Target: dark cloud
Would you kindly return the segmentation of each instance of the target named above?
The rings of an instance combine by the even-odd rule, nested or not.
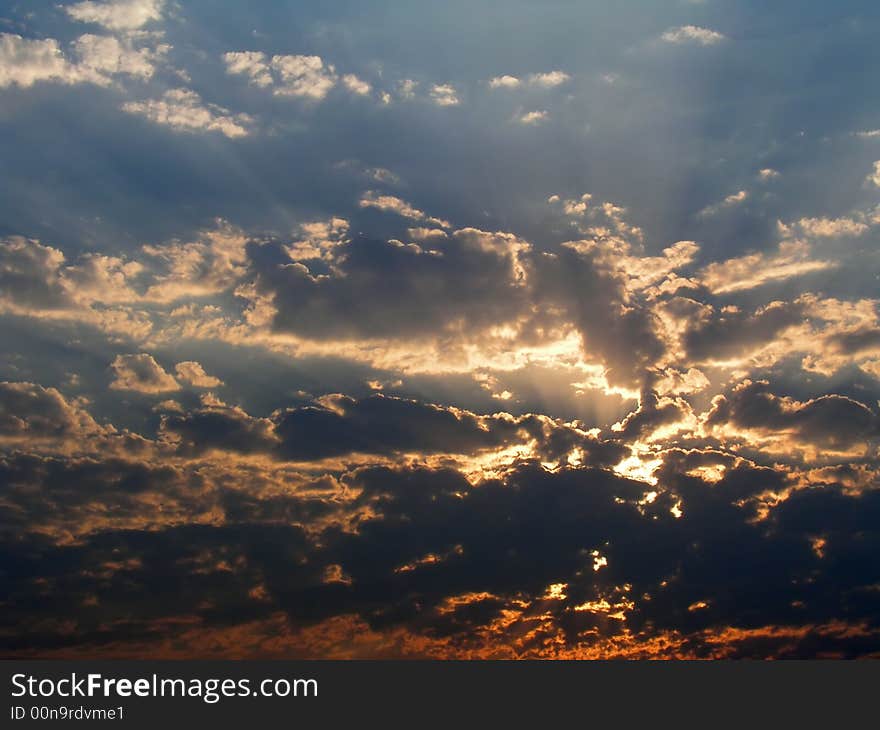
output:
[[[525,292],[514,276],[510,251],[481,244],[481,239],[493,239],[491,234],[471,236],[461,234],[436,244],[437,250],[359,238],[341,247],[334,271],[329,275],[315,276],[302,264],[294,263],[278,245],[249,246],[260,292],[271,297],[277,311],[273,321],[275,329],[294,333],[307,338],[351,339],[444,337],[459,332],[474,332],[515,319],[525,302]]]
[[[100,434],[103,430],[83,407],[69,401],[55,388],[44,388],[36,384],[24,382],[0,382],[0,439],[25,440],[87,438]]]
[[[706,420],[709,426],[728,425],[738,428],[790,435],[796,442],[804,442],[821,448],[846,449],[875,442],[880,434],[880,419],[876,413],[860,402],[840,395],[827,395],[803,402],[772,393],[769,382],[763,381],[756,382],[746,381],[736,386],[729,394],[716,397]]]
[[[206,406],[184,414],[168,414],[163,417],[162,432],[177,444],[183,454],[201,454],[212,449],[242,453],[266,453],[283,460],[310,461],[355,454],[367,454],[389,457],[408,454],[415,456],[451,454],[469,455],[519,444],[526,446],[534,442],[536,453],[546,460],[562,460],[578,449],[590,463],[606,466],[621,460],[625,450],[613,443],[604,442],[571,425],[542,416],[479,415],[463,410],[378,394],[360,399],[336,394],[324,396],[311,405],[279,410],[269,418],[254,418],[240,409],[220,404]]]
[[[322,512],[368,506],[371,512],[352,531],[330,526],[311,536],[296,523],[313,524],[322,516],[302,500],[228,494],[223,499],[229,520],[224,525],[168,525],[156,531],[102,530],[73,545],[51,545],[36,534],[7,546],[2,575],[9,608],[4,614],[5,650],[89,647],[92,652],[113,641],[153,641],[183,616],[192,616],[203,628],[221,629],[283,612],[295,632],[355,612],[376,632],[404,628],[412,635],[450,638],[462,648],[515,639],[498,621],[504,612],[518,613],[517,625],[532,636],[519,645],[522,652],[537,651],[544,638],[557,635],[562,647],[587,646],[596,633],[610,641],[628,631],[644,636],[687,635],[692,652],[707,654],[726,632],[782,632],[841,621],[870,626],[876,609],[876,501],[874,493],[846,494],[832,484],[797,492],[759,521],[740,501],[745,493],[734,482],[752,482],[752,492],[776,486],[774,470],[736,467],[724,481],[711,485],[694,476],[673,477],[673,492],[645,502],[643,484],[592,468],[552,472],[525,463],[501,480],[472,485],[454,470],[365,468],[346,476],[346,488],[359,495],[353,503],[323,502]],[[80,476],[105,489],[135,494],[169,479],[159,471],[120,471],[120,464],[93,464]],[[51,596],[61,593],[78,605],[72,626]],[[773,650],[745,642],[732,642],[740,656],[760,656]],[[849,654],[876,650],[876,634],[850,646]],[[673,499],[684,505],[678,519],[669,511]],[[293,633],[289,651],[303,651]],[[81,498],[94,499],[102,492],[93,488]],[[550,614],[554,627],[538,618]],[[276,522],[286,514],[290,527]],[[62,476],[77,481],[76,471]]]

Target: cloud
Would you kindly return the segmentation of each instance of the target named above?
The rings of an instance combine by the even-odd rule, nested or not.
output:
[[[338,248],[348,240],[349,222],[345,219],[335,217],[325,221],[316,221],[300,224],[298,233],[303,237],[288,247],[288,252],[291,259],[295,261],[323,260],[332,261],[336,256]]]
[[[750,432],[753,438],[762,438],[780,442],[780,448],[787,449],[793,445],[814,449],[820,457],[823,452],[845,452],[867,450],[869,442],[876,443],[880,435],[880,418],[865,405],[846,396],[828,395],[805,401],[800,401],[773,393],[767,381],[754,382],[747,380],[737,385],[729,394],[715,397],[706,421],[709,427],[725,429],[734,437],[743,430]]]
[[[880,161],[874,161],[873,173],[868,174],[867,181],[876,186],[880,187]]]
[[[547,88],[553,88],[562,85],[571,79],[570,75],[560,70],[556,70],[548,72],[531,74],[522,79],[518,77],[510,75],[502,75],[491,78],[488,83],[491,89],[513,89],[523,86],[527,86]]]
[[[810,247],[802,241],[793,240],[780,242],[777,254],[761,252],[709,264],[699,273],[702,283],[715,294],[724,294],[752,289],[773,281],[778,281],[833,268],[837,265],[831,261],[810,259]]]
[[[161,20],[163,9],[165,4],[164,0],[107,0],[100,2],[88,0],[65,6],[64,10],[71,18],[80,22],[97,24],[114,31],[121,31],[138,29],[149,23]]]
[[[319,56],[291,55],[277,55],[272,57],[271,64],[272,69],[277,73],[279,80],[278,84],[273,91],[276,95],[302,97],[317,100],[322,100],[337,82],[334,66],[325,64]]]
[[[32,444],[43,440],[86,439],[106,433],[80,403],[67,400],[56,388],[44,388],[34,383],[22,382],[0,382],[0,443],[14,442]]]
[[[435,225],[446,227],[451,225],[447,222],[430,216],[403,200],[395,196],[377,193],[373,191],[366,191],[359,201],[359,207],[364,208],[374,208],[388,212],[392,212],[403,217],[415,220],[424,220]]]
[[[134,41],[111,36],[81,35],[72,42],[70,54],[66,56],[55,39],[26,39],[14,34],[2,33],[0,37],[0,87],[11,86],[29,87],[38,82],[51,82],[65,84],[90,83],[103,86],[112,85],[114,76],[125,75],[145,79],[152,78],[157,65],[171,48],[166,44],[136,48]]]
[[[785,336],[788,331],[802,327],[812,302],[809,298],[802,297],[792,301],[775,301],[759,307],[752,311],[734,306],[718,308],[699,304],[689,298],[676,298],[670,304],[673,312],[688,322],[681,339],[688,361],[694,364],[736,362],[752,357],[779,341],[785,343]]]
[[[805,235],[813,237],[835,237],[850,236],[854,237],[863,235],[870,229],[866,223],[851,218],[843,217],[834,219],[826,218],[803,218],[796,222],[797,228]]]
[[[109,36],[82,35],[72,45],[79,59],[78,71],[85,76],[93,77],[96,83],[103,83],[110,75],[125,74],[143,79],[150,79],[155,72],[156,64],[168,51],[170,46],[164,44],[151,48],[134,49],[131,43]]]
[[[521,83],[520,79],[511,75],[503,75],[494,77],[489,80],[489,86],[494,89],[501,88],[517,88]]]
[[[460,104],[456,89],[450,84],[435,84],[431,87],[430,96],[433,102],[439,106],[454,106]]]
[[[254,121],[251,117],[245,114],[233,114],[229,110],[217,105],[204,103],[200,96],[194,91],[180,88],[166,91],[160,99],[129,102],[124,103],[121,108],[127,113],[143,117],[157,124],[169,127],[175,131],[192,133],[201,131],[218,132],[231,139],[247,136]]]
[[[346,74],[342,76],[341,80],[344,86],[350,91],[358,95],[366,95],[370,93],[372,88],[370,84],[364,81],[353,74]]]
[[[260,87],[270,87],[274,82],[265,53],[256,51],[244,51],[240,52],[227,52],[222,56],[226,65],[227,73],[247,76],[253,85]]]
[[[150,354],[140,354],[118,355],[111,364],[110,368],[114,375],[114,380],[110,383],[110,388],[116,390],[128,390],[148,394],[154,394],[178,390],[182,387],[173,377],[162,368]]]
[[[54,537],[63,523],[88,525],[74,545],[49,542],[27,533],[3,545],[15,565],[5,620],[16,628],[5,649],[88,654],[214,655],[508,657],[812,656],[819,647],[852,656],[871,653],[878,636],[867,628],[874,611],[870,588],[874,575],[838,567],[862,561],[877,541],[877,493],[849,494],[832,482],[786,494],[758,519],[753,495],[781,486],[776,472],[709,451],[670,454],[663,467],[665,487],[646,494],[645,485],[590,466],[549,471],[534,463],[522,463],[503,477],[472,485],[452,468],[374,466],[352,470],[310,498],[269,482],[250,492],[243,478],[230,469],[224,486],[203,466],[200,491],[187,488],[194,470],[113,460],[68,462],[18,457],[0,460],[9,500]],[[78,598],[76,611],[40,594],[46,584]],[[722,476],[711,483],[694,475],[700,466],[718,466]],[[115,521],[129,530],[109,529],[101,516],[112,499]],[[343,529],[345,514],[356,520],[357,529]],[[755,600],[763,613],[754,619]]]
[[[517,117],[517,121],[521,124],[529,126],[535,126],[545,121],[549,118],[548,112],[540,110],[534,110],[536,111],[527,112],[522,114]]]
[[[0,87],[18,86],[27,88],[40,81],[51,81],[70,84],[78,83],[82,77],[64,56],[57,41],[53,39],[26,39],[14,34],[2,33],[0,37]]]
[[[680,44],[695,43],[699,45],[706,46],[713,45],[725,40],[725,36],[718,32],[702,27],[691,25],[686,25],[667,30],[661,36],[662,41],[673,44]]]
[[[549,88],[558,86],[570,80],[570,76],[564,72],[559,70],[555,70],[550,72],[533,74],[528,77],[528,83],[534,85]]]
[[[262,51],[226,52],[223,57],[226,67],[227,73],[247,76],[252,84],[261,88],[271,88],[274,95],[295,97],[317,101],[323,100],[339,80],[333,65],[325,63],[321,57],[313,55],[275,55],[270,58]],[[350,74],[343,77],[343,84],[354,93],[360,94],[369,93],[369,85]]]
[[[524,293],[515,276],[515,254],[509,239],[479,232],[461,231],[444,243],[441,255],[412,245],[356,238],[336,248],[337,267],[330,275],[316,277],[302,263],[293,264],[280,246],[269,244],[251,250],[258,291],[270,297],[274,308],[273,327],[279,331],[294,332],[307,339],[368,339],[378,337],[396,340],[408,337],[436,337],[449,328],[461,327],[463,317],[472,331],[515,318],[517,301],[522,300]],[[393,210],[412,218],[422,218],[424,214],[414,210]],[[386,286],[388,271],[394,271],[395,287]],[[402,296],[407,297],[408,307],[401,310],[399,303]]]
[[[716,214],[722,211],[736,206],[742,203],[749,198],[749,193],[745,190],[741,190],[727,196],[720,202],[707,206],[699,211],[697,214],[700,217],[708,217]]]
[[[200,363],[193,361],[178,362],[175,368],[178,381],[199,388],[215,388],[225,384],[218,378],[208,375]]]

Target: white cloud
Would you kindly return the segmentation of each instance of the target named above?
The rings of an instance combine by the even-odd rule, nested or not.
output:
[[[517,121],[521,124],[535,126],[545,121],[549,118],[548,112],[541,110],[530,111],[532,112],[523,113],[517,117]]]
[[[550,72],[533,74],[528,79],[530,84],[547,88],[556,87],[566,82],[571,78],[568,74],[559,70],[555,70]]]
[[[52,81],[71,84],[81,81],[79,72],[63,55],[57,41],[53,39],[26,39],[14,34],[2,33],[0,37],[0,88],[14,85],[28,87],[39,81]]]
[[[489,81],[490,88],[515,88],[520,86],[521,82],[519,78],[509,75],[504,75],[491,78]]]
[[[242,51],[240,52],[228,52],[224,54],[223,58],[227,68],[227,73],[245,75],[249,77],[252,84],[259,87],[267,87],[273,85],[273,80],[265,53],[254,51]]]
[[[280,79],[280,84],[273,90],[276,95],[303,97],[318,100],[323,99],[336,83],[337,79],[334,67],[330,65],[325,65],[320,56],[293,55],[277,55],[272,57],[271,66]]]
[[[526,85],[546,88],[550,88],[558,86],[570,80],[569,74],[559,70],[549,71],[551,72],[539,73],[533,73],[523,79],[510,75],[503,75],[494,77],[489,80],[489,87],[493,89],[511,89]]]
[[[223,54],[227,74],[246,75],[252,85],[262,88],[272,88],[274,95],[297,97],[322,101],[339,80],[333,65],[325,63],[321,57],[312,55],[276,55],[269,59],[263,52],[249,51],[236,51]],[[343,77],[342,82],[350,91],[360,94],[368,93],[370,89],[369,84],[350,74]]]
[[[457,95],[456,89],[450,84],[434,84],[431,89],[430,95],[435,104],[439,106],[451,106],[458,105],[460,101]]]
[[[763,181],[768,181],[780,177],[780,173],[776,170],[771,168],[765,168],[758,171],[758,177]]]
[[[72,58],[65,57],[56,39],[26,39],[16,34],[0,34],[0,87],[15,85],[27,88],[37,82],[51,82],[67,84],[90,83],[105,86],[110,84],[114,75],[123,74],[148,79],[154,74],[156,64],[171,48],[163,43],[153,48],[135,48],[130,40],[121,40],[112,36],[82,35],[72,43]]]
[[[372,88],[370,84],[353,74],[347,74],[342,77],[342,84],[351,92],[360,95],[365,95],[369,94]]]
[[[96,84],[108,81],[108,75],[125,74],[146,79],[154,75],[156,62],[168,52],[170,46],[162,44],[153,49],[149,48],[134,49],[129,42],[122,42],[115,37],[86,34],[77,38],[73,45],[74,49],[80,60],[78,67],[81,74],[93,76]]]
[[[679,44],[694,43],[705,46],[716,44],[726,39],[723,34],[706,28],[692,25],[686,25],[679,27],[670,29],[661,35],[661,40],[668,43]]]
[[[245,137],[249,132],[248,127],[254,120],[246,114],[232,114],[225,108],[211,104],[205,104],[196,92],[185,89],[173,89],[166,92],[160,99],[126,103],[121,107],[126,112],[142,116],[158,124],[168,126],[177,131],[193,132],[198,131],[218,131],[230,138]]]
[[[92,0],[86,0],[64,8],[65,12],[75,20],[86,23],[94,23],[114,31],[134,30],[140,28],[150,22],[161,20],[164,0],[108,0],[104,2],[96,2]]]

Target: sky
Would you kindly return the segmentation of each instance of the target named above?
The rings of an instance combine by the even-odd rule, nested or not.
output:
[[[0,0],[0,651],[4,656],[206,658],[820,658],[880,656],[880,96],[872,92],[880,66],[880,6],[875,1],[591,0],[413,2],[276,0],[233,5],[215,0]]]

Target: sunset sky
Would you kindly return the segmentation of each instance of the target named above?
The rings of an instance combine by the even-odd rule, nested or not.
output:
[[[0,648],[2,656],[89,657],[527,658],[880,656],[880,7],[876,0],[642,0],[444,1],[0,0]]]

